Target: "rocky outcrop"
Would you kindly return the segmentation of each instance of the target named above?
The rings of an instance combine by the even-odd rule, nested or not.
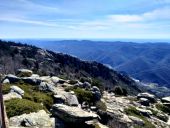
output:
[[[54,85],[44,82],[41,82],[39,86],[39,88],[42,92],[43,91],[55,92],[55,88]]]
[[[20,88],[17,86],[11,86],[10,89],[11,89],[10,92],[14,92],[22,96],[24,95],[24,91]]]
[[[52,112],[53,116],[55,116],[61,119],[65,122],[70,123],[76,123],[80,124],[90,120],[96,119],[99,117],[96,114],[87,112],[77,107],[73,107],[65,105],[60,104],[56,104],[52,106]]]
[[[17,76],[22,77],[29,77],[34,73],[30,70],[26,69],[18,69],[17,72]]]
[[[154,95],[147,93],[139,93],[137,96],[138,99],[143,98],[144,98],[148,99],[151,103],[155,103],[156,101],[156,99]]]
[[[40,110],[39,112],[35,113],[25,114],[18,116],[13,117],[9,119],[10,126],[17,127],[27,127],[34,128],[32,127],[41,128],[52,128],[54,125],[49,116],[44,110]]]
[[[17,81],[22,80],[20,78],[14,75],[10,74],[9,74],[4,78],[7,79],[8,79],[10,83],[19,82]]]

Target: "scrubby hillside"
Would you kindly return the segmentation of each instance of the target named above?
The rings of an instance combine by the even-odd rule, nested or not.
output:
[[[96,62],[92,62],[82,61],[77,58],[73,57],[72,56],[59,53],[55,53],[51,51],[47,51],[33,46],[19,44],[12,42],[10,42],[0,41],[0,71],[2,74],[15,73],[17,69],[24,68],[30,69],[37,73],[41,75],[52,75],[50,76],[56,75],[61,77],[61,78],[74,80],[77,79],[81,80],[83,79],[87,79],[87,78],[93,81],[99,81],[102,85],[103,89],[113,89],[114,86],[120,86],[126,89],[129,93],[130,94],[134,94],[141,91],[140,90],[137,86],[135,82],[127,76],[121,74],[117,72],[110,69],[102,64]]]
[[[53,50],[54,51],[58,51],[64,53],[71,54],[83,59],[88,60],[94,60],[101,63],[110,65],[111,66],[115,69],[119,71],[123,71],[128,73],[130,75],[135,78],[143,81],[144,82],[148,82],[157,83],[162,86],[165,86],[170,87],[170,58],[170,44],[168,43],[142,43],[124,42],[120,42],[94,41],[84,40],[82,41],[74,40],[52,41],[44,40],[20,40],[23,42],[32,42],[29,44],[32,44]]]

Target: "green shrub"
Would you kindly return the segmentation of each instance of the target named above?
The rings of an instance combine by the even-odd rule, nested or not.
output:
[[[83,82],[87,82],[92,83],[92,82],[91,78],[85,77],[81,77],[80,80],[80,82],[85,83]]]
[[[24,114],[24,113],[28,113],[26,114],[33,112],[37,112],[38,110],[42,110],[43,108],[43,106],[41,104],[37,103],[34,102],[29,100],[23,99],[13,99],[5,102],[6,110],[8,117],[11,117]]]
[[[114,87],[114,88],[113,92],[117,95],[126,96],[127,94],[127,90],[123,88],[119,87],[121,86],[118,86]]]
[[[156,104],[156,108],[161,111],[166,113],[170,114],[170,107],[168,107],[162,104]]]
[[[75,93],[80,103],[83,103],[85,101],[89,103],[90,103],[94,102],[94,98],[92,92],[79,88],[75,89],[72,90],[75,92]]]
[[[73,85],[77,83],[77,81],[75,80],[71,80],[70,79],[69,84]]]
[[[124,110],[127,115],[133,116],[139,118],[143,120],[145,124],[144,123],[144,128],[155,128],[155,127],[151,122],[146,119],[147,118],[140,114],[140,112],[134,107],[130,107],[128,108],[127,108]],[[138,127],[140,126],[136,126],[134,127]]]
[[[96,104],[97,109],[99,109],[103,111],[106,111],[107,109],[107,107],[105,103],[101,101],[97,101]]]
[[[20,82],[15,83],[15,85],[22,89],[23,91],[24,89],[24,94],[23,99],[25,99],[38,103],[43,103],[44,107],[49,110],[53,104],[53,100],[52,93],[47,93],[40,91],[39,90],[37,86],[33,86],[29,84],[24,83],[23,81],[18,81]],[[10,86],[10,84],[5,84],[3,87],[4,93],[6,92],[8,93],[10,89],[11,84]]]
[[[97,86],[101,91],[101,92],[104,91],[104,86],[103,86],[101,81],[98,79],[92,79],[92,81],[91,85],[93,86]]]
[[[44,106],[49,110],[53,104],[54,103],[53,100],[52,95],[49,93],[35,92],[32,93],[33,101],[39,103],[43,103]]]
[[[69,87],[65,88],[66,93],[67,92],[72,91],[74,91],[76,96],[77,96],[79,102],[82,103],[85,101],[89,103],[94,103],[95,101],[95,99],[91,91],[86,90],[81,88],[75,87]]]

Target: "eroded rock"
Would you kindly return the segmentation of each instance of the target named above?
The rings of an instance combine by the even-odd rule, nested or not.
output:
[[[98,117],[99,116],[93,113],[87,112],[77,107],[73,107],[61,104],[56,104],[52,106],[52,113],[53,115],[58,117],[64,121],[64,122],[71,123],[79,123],[77,124],[84,123],[85,121],[94,120],[92,119],[97,119]]]

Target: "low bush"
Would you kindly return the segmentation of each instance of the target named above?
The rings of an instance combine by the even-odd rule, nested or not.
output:
[[[124,110],[126,114],[132,116],[142,119],[144,122],[145,123],[144,128],[156,128],[151,122],[147,120],[147,118],[140,114],[140,112],[134,107],[131,107],[127,108]],[[135,126],[136,128],[140,126]]]
[[[162,104],[156,104],[156,108],[159,110],[168,114],[170,114],[170,107],[168,107]]]
[[[102,93],[104,91],[104,87],[102,83],[99,79],[92,79],[92,81],[91,85],[93,86],[97,86],[100,90]]]
[[[77,81],[75,80],[71,80],[70,79],[69,84],[73,85],[77,83]]]
[[[91,91],[86,90],[81,88],[75,87],[68,87],[64,89],[66,90],[65,91],[69,92],[70,91],[74,91],[76,96],[77,96],[79,102],[82,103],[85,101],[89,103],[90,105],[90,103],[94,103],[95,101],[95,99]]]
[[[126,96],[127,94],[127,90],[123,88],[119,87],[121,86],[118,86],[114,87],[114,88],[113,92],[117,95]]]
[[[42,110],[43,108],[43,107],[40,103],[36,103],[32,101],[24,99],[13,99],[5,102],[6,110],[8,117],[11,117],[24,114],[25,113],[27,114],[33,112],[37,112],[38,110]]]

